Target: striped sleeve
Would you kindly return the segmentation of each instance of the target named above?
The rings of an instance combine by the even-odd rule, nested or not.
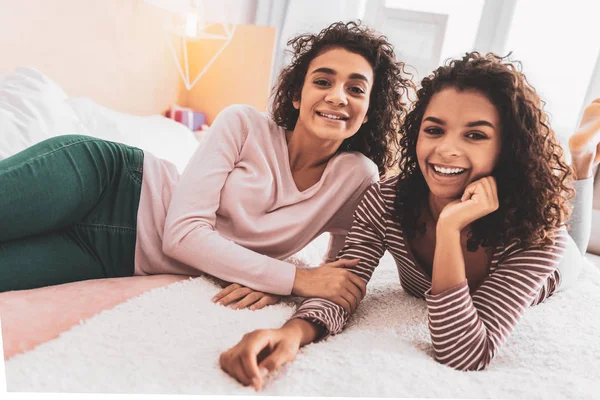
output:
[[[345,244],[337,258],[350,259],[359,259],[357,266],[345,267],[368,283],[385,250],[384,240],[385,236],[385,219],[386,211],[384,201],[381,195],[379,183],[375,183],[366,192],[355,212],[352,227],[346,238]],[[325,328],[325,334],[318,340],[340,333],[349,319],[350,315],[344,308],[331,301],[320,298],[309,298],[302,303],[295,314],[291,318],[300,318],[314,323]]]
[[[539,246],[523,249],[514,244],[507,248],[500,260],[496,269],[471,297],[467,281],[436,295],[426,294],[430,333],[436,360],[443,364],[459,370],[482,370],[486,368],[497,353],[527,308],[542,301],[555,291],[558,280],[557,267],[565,248],[567,240],[566,230],[560,229],[555,236],[553,245],[543,248]]]

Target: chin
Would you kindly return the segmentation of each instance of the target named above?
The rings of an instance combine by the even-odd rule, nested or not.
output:
[[[316,130],[315,135],[322,140],[333,141],[345,140],[347,138],[351,136],[346,133],[348,132],[336,130]]]
[[[461,198],[464,191],[462,188],[449,188],[445,189],[441,188],[433,188],[429,186],[430,193],[434,196],[441,199],[445,199],[451,201],[456,200]]]

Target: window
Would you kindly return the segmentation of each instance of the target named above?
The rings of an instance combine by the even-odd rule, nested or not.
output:
[[[563,140],[571,134],[579,122],[579,116],[584,104],[600,49],[600,43],[597,23],[599,6],[592,2],[581,0],[573,0],[557,2],[540,0],[520,0],[516,4],[505,45],[505,52],[513,51],[513,58],[521,61],[527,78],[547,104],[545,108],[550,115],[552,127]]]

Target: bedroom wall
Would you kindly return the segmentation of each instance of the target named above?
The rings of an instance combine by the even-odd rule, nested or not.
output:
[[[100,104],[122,112],[140,115],[146,115],[160,113],[177,100],[180,84],[179,74],[162,29],[163,11],[140,0],[0,0],[0,74],[11,72],[17,66],[32,66],[56,81],[72,97],[89,97]]]

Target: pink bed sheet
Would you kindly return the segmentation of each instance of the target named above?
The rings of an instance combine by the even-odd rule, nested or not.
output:
[[[153,276],[138,276],[132,277],[91,280],[41,288],[37,289],[0,293],[0,314],[4,354],[4,359],[8,360],[15,355],[31,350],[41,344],[57,337],[63,332],[104,310],[108,310],[129,299],[152,289],[170,284],[189,277],[178,275],[155,275]]]

